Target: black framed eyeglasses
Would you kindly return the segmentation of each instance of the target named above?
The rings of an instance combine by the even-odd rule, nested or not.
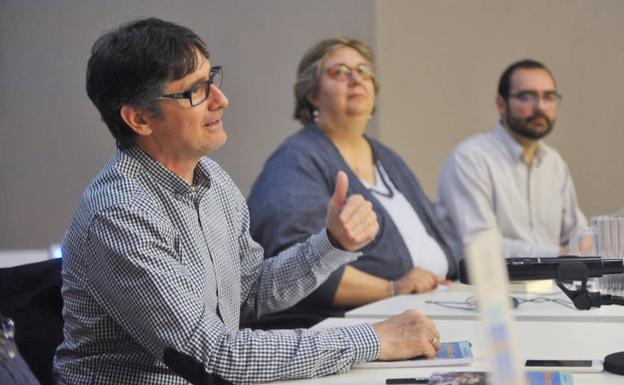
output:
[[[196,106],[204,102],[209,96],[211,85],[214,85],[220,89],[223,78],[223,72],[221,66],[213,66],[210,71],[209,79],[195,84],[187,91],[162,95],[157,99],[188,99],[191,105],[192,106]]]
[[[541,94],[535,91],[520,91],[514,94],[509,95],[509,98],[513,98],[517,100],[521,103],[526,104],[536,105],[541,98],[545,105],[557,105],[562,100],[562,95],[555,91],[551,91],[545,92]]]

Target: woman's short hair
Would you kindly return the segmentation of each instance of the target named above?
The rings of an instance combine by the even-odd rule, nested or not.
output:
[[[371,48],[367,44],[360,40],[344,37],[333,37],[321,41],[309,48],[302,58],[298,66],[296,82],[294,86],[295,102],[294,118],[298,120],[305,125],[313,120],[313,112],[315,108],[307,98],[311,95],[316,95],[318,91],[321,75],[322,63],[329,53],[337,48],[344,47],[349,47],[355,50],[370,63],[374,66],[375,62],[374,54]],[[375,76],[373,80],[376,95],[379,90],[379,84]]]

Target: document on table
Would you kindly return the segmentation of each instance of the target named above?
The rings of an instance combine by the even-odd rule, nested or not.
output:
[[[456,341],[450,342],[442,343],[435,357],[430,359],[423,357],[417,357],[413,359],[393,361],[375,361],[367,362],[355,365],[356,368],[389,368],[412,367],[456,366],[461,365],[470,365],[474,360],[470,342],[464,341]]]

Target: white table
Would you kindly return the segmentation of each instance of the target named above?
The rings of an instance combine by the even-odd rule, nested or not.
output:
[[[417,309],[430,318],[438,320],[444,319],[467,320],[475,320],[479,317],[477,310],[466,310],[441,306],[440,302],[453,302],[464,303],[467,298],[473,296],[473,293],[465,288],[434,291],[426,294],[410,295],[401,295],[389,298],[356,308],[346,313],[345,318],[380,318],[384,319],[410,309]],[[621,324],[624,332],[624,306],[613,305],[582,311],[574,308],[570,300],[557,288],[557,294],[541,294],[519,293],[512,292],[511,296],[523,299],[529,299],[539,297],[557,299],[567,302],[572,308],[551,302],[524,302],[511,312],[516,320],[549,321],[563,322],[584,321],[615,322]]]
[[[50,259],[50,254],[49,250],[43,249],[21,249],[17,250],[0,250],[0,268],[6,268],[21,265],[39,262]]]
[[[571,321],[562,323],[543,321],[524,321],[515,323],[519,351],[527,358],[542,359],[603,359],[607,354],[624,350],[624,325],[611,322],[583,322]],[[437,371],[471,371],[486,370],[485,355],[479,322],[474,320],[436,320],[443,341],[458,340],[468,340],[472,342],[475,361],[471,366],[455,367],[382,369],[353,369],[348,373],[307,380],[279,382],[275,384],[350,384],[383,385],[387,378],[426,377]],[[602,371],[602,373],[573,373],[575,385],[624,385],[624,377]],[[322,329],[350,325],[359,323],[380,321],[376,319],[330,318],[317,325],[312,329]]]

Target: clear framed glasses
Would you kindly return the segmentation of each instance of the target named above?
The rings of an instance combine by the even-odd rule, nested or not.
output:
[[[339,63],[327,68],[326,72],[328,76],[332,79],[340,81],[345,81],[350,80],[353,75],[353,73],[357,73],[361,79],[365,80],[369,80],[375,78],[373,66],[363,63],[358,64],[354,69],[344,64]]]
[[[541,94],[535,91],[523,90],[525,91],[520,91],[514,94],[509,95],[509,98],[517,99],[520,103],[529,105],[537,105],[541,99],[545,105],[552,106],[559,104],[563,96],[555,91],[548,91]]]
[[[195,84],[188,90],[181,92],[162,95],[157,99],[188,99],[191,105],[192,106],[196,106],[204,102],[208,98],[211,86],[213,84],[219,88],[221,87],[223,76],[222,66],[214,66],[210,69],[209,79]]]

